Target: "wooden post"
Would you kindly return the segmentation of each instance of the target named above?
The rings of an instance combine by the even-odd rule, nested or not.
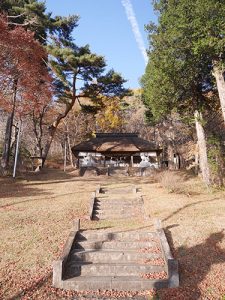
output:
[[[66,170],[66,166],[67,152],[67,140],[65,137],[64,151],[64,173]]]
[[[133,155],[131,155],[131,167],[133,167]]]
[[[156,151],[156,156],[158,167],[159,169],[160,167],[160,157],[158,153]]]
[[[67,140],[69,151],[70,163],[72,167],[74,167],[73,158],[72,154],[71,145],[70,139],[69,132],[67,132]]]
[[[20,135],[22,123],[20,120],[18,131],[16,145],[15,159],[14,164],[13,174],[13,178],[15,178],[16,174],[16,170],[18,157],[19,147]]]

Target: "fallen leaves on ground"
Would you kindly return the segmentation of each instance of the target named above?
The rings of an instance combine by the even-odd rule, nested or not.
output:
[[[164,266],[165,264],[165,262],[163,258],[153,258],[151,259],[147,259],[140,261],[141,265],[142,263],[144,264],[158,266]]]
[[[164,271],[160,272],[156,272],[148,273],[141,273],[140,276],[141,278],[146,279],[152,279],[150,280],[157,279],[166,279],[167,277],[167,273]]]
[[[161,248],[157,246],[155,247],[148,247],[140,248],[138,251],[138,252],[143,253],[151,253],[160,254],[161,252]]]

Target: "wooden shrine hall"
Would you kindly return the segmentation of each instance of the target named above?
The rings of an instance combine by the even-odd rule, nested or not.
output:
[[[160,164],[160,155],[163,150],[156,146],[156,144],[148,141],[141,138],[135,133],[96,133],[96,137],[90,139],[86,141],[80,143],[72,147],[72,151],[75,156],[78,160],[78,167],[140,167],[145,168],[150,167],[155,168],[159,168]]]

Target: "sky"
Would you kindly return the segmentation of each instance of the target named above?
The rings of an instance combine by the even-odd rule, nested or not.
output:
[[[106,60],[108,70],[112,68],[121,74],[127,80],[126,87],[132,88],[136,88],[140,87],[139,80],[144,73],[147,61],[146,52],[145,52],[148,47],[147,34],[144,29],[144,25],[152,21],[156,22],[156,16],[153,11],[151,0],[63,0],[59,1],[53,0],[46,0],[47,11],[51,12],[55,15],[68,16],[68,15],[77,14],[80,16],[79,25],[74,31],[73,35],[76,43],[80,46],[89,44],[91,51],[104,56]]]

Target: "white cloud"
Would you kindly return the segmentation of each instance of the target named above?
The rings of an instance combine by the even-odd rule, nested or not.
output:
[[[148,58],[145,46],[142,35],[141,34],[137,20],[132,4],[130,0],[122,0],[122,5],[124,6],[126,13],[128,19],[131,25],[136,41],[144,59],[146,66],[148,62]]]

